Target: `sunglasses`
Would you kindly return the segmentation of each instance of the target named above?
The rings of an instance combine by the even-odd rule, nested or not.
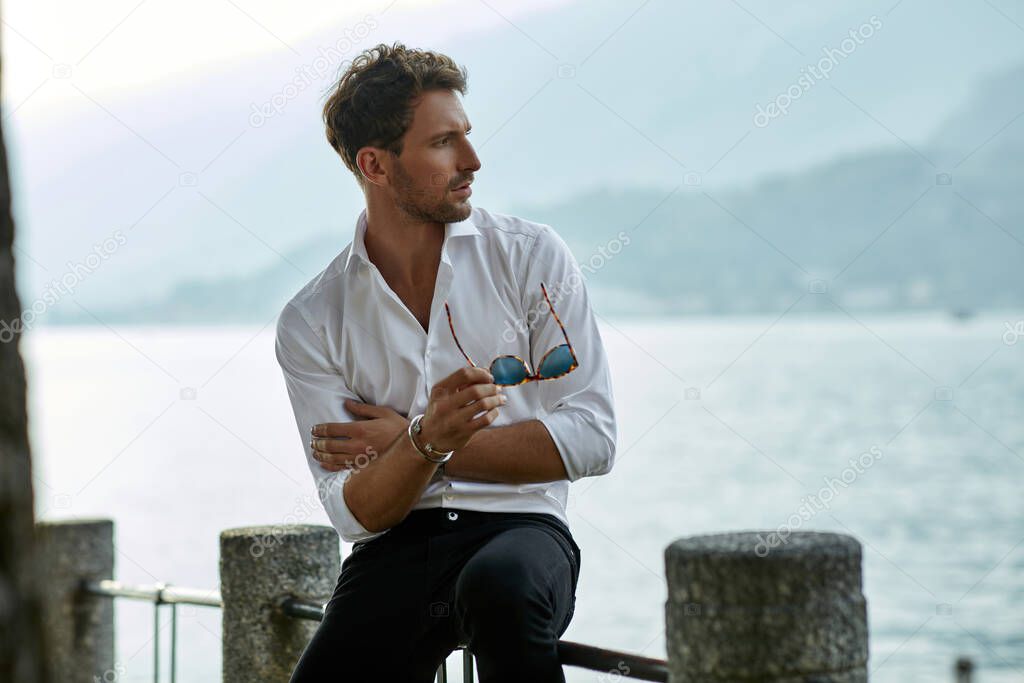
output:
[[[490,365],[489,370],[494,379],[494,384],[504,386],[513,386],[532,381],[555,379],[563,376],[577,368],[579,364],[564,327],[553,307],[543,283],[540,284],[542,292],[551,312],[561,329],[566,342],[549,350],[541,360],[536,373],[532,373],[526,361],[515,355],[503,355],[494,359]],[[463,349],[455,332],[449,307],[446,300],[445,308],[450,328],[456,344],[471,366],[478,367]]]

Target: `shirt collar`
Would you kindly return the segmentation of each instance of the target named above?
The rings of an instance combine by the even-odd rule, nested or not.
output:
[[[357,220],[354,237],[346,260],[344,270],[348,271],[353,261],[357,259],[370,263],[365,246],[365,235],[367,228],[367,211],[365,207],[360,213]],[[449,237],[481,235],[473,220],[472,212],[470,217],[462,221],[446,223],[445,228],[445,236],[442,248],[443,259],[447,262],[447,245]]]

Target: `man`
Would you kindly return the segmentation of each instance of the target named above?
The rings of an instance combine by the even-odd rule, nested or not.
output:
[[[342,540],[353,543],[320,626],[293,671],[291,683],[322,681],[429,681],[444,658],[461,643],[470,645],[482,681],[564,681],[556,644],[573,616],[581,553],[570,532],[565,511],[570,480],[607,473],[615,462],[616,430],[610,372],[580,269],[564,241],[548,226],[471,207],[469,187],[481,165],[468,136],[471,127],[458,96],[466,93],[466,71],[446,56],[397,44],[377,46],[356,57],[323,107],[328,140],[357,179],[367,198],[351,244],[285,306],[278,321],[276,351],[321,501]],[[519,356],[529,365],[523,371],[515,360],[491,361],[502,355]]]

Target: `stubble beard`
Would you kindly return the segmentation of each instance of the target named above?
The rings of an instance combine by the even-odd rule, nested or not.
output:
[[[395,205],[416,220],[437,222],[444,224],[466,220],[471,215],[472,207],[468,201],[452,201],[447,191],[438,199],[439,186],[430,186],[426,189],[417,187],[413,179],[398,163],[395,168],[397,196]]]

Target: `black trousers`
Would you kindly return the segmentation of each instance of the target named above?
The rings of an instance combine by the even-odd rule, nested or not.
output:
[[[440,663],[460,644],[468,644],[475,658],[480,682],[565,682],[556,644],[573,617],[581,554],[567,526],[553,515],[541,513],[496,513],[447,508],[414,510],[400,524],[368,542],[357,543],[343,563],[338,582],[321,623],[292,673],[289,683],[364,683],[379,682],[430,683]]]

